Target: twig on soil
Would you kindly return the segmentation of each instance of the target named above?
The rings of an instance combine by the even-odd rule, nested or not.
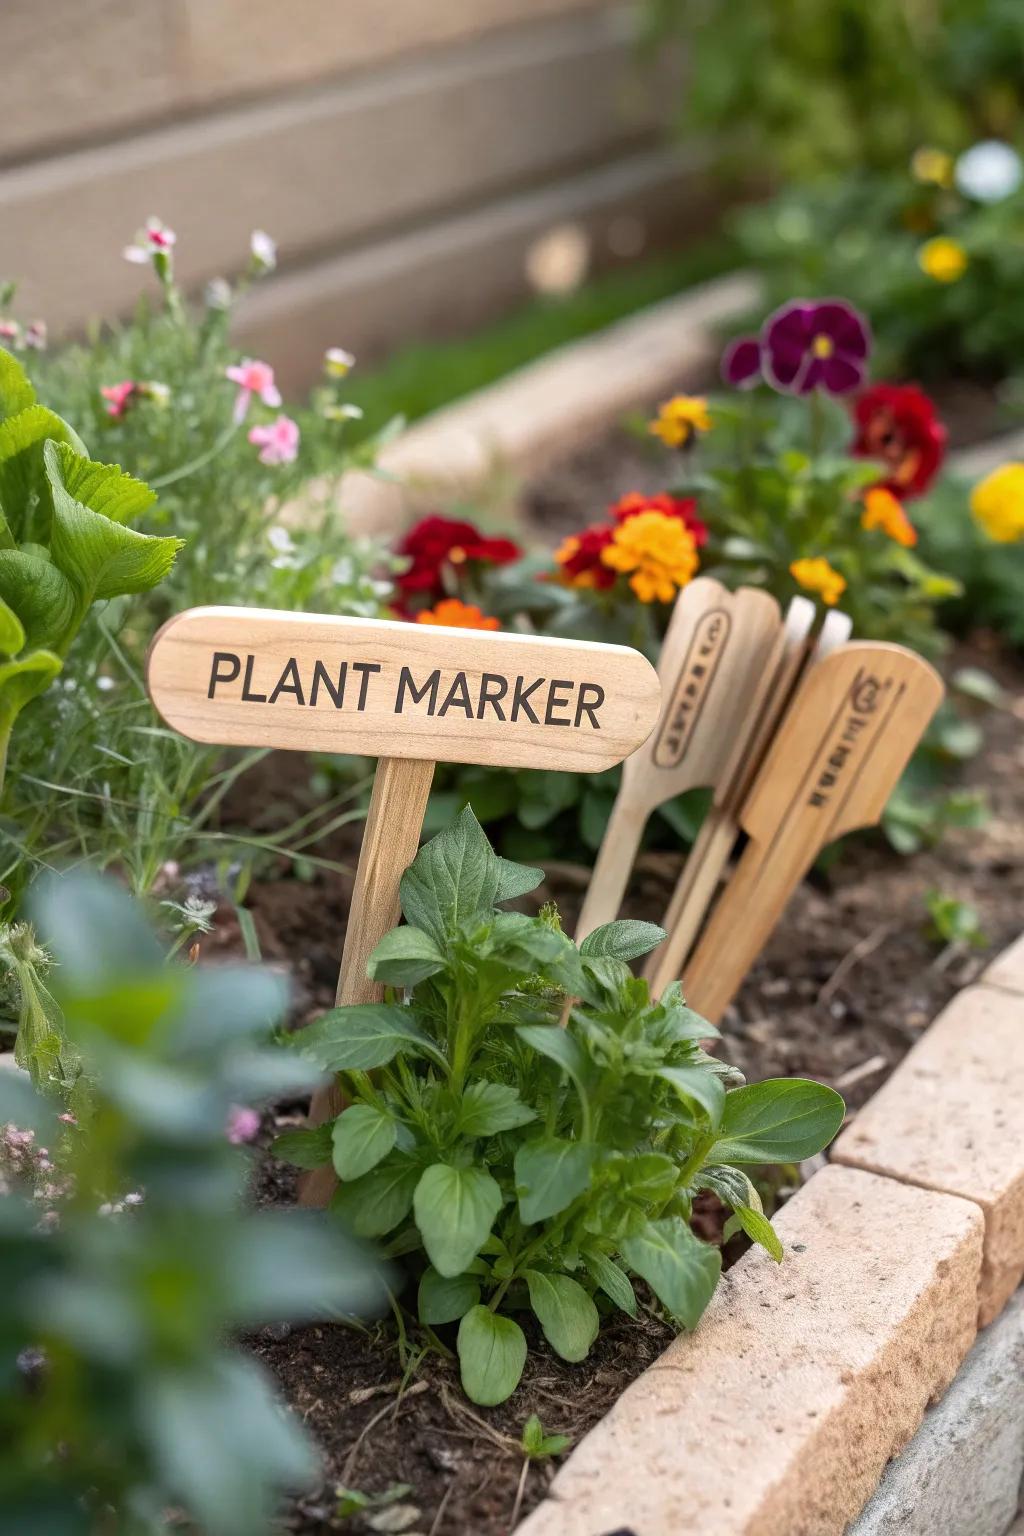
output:
[[[509,1527],[508,1536],[513,1536],[518,1520],[519,1513],[524,1495],[530,1464],[530,1457],[524,1457],[521,1471],[517,1486]]]
[[[453,1480],[447,1487],[439,1505],[429,1530],[428,1536],[437,1536],[448,1503],[457,1485]]]
[[[888,1057],[878,1054],[848,1070],[834,1080],[833,1086],[838,1090],[848,1089],[866,1078],[886,1069],[889,1065]]]
[[[392,1411],[393,1406],[389,1401],[372,1416],[362,1428],[347,1457],[339,1481],[346,1486],[350,1486],[358,1456],[364,1441],[376,1426]],[[403,1394],[406,1399],[428,1389],[429,1383],[425,1381],[417,1381]]]
[[[445,1383],[441,1381],[440,1389],[443,1406],[451,1418],[466,1423],[472,1424],[476,1431],[502,1450],[519,1450],[519,1445],[517,1441],[496,1431],[484,1420],[469,1409],[465,1405],[453,1400]]]
[[[850,949],[842,959],[817,994],[816,1003],[820,1005],[828,1002],[855,966],[881,946],[898,925],[893,921],[888,921],[879,925]]]

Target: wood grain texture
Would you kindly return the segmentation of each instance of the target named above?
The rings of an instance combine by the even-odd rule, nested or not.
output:
[[[499,766],[595,772],[620,762],[646,739],[656,723],[661,696],[656,672],[644,656],[628,647],[387,621],[223,607],[189,609],[168,621],[154,638],[148,660],[148,685],[153,702],[167,723],[191,739],[207,742]]]
[[[855,828],[874,825],[944,694],[942,680],[929,664],[901,646],[853,641],[828,655],[808,671],[776,735],[739,818],[750,840],[684,973],[684,989],[690,1006],[716,1023],[777,922],[792,893],[822,847]]]
[[[367,960],[381,938],[400,922],[399,886],[402,874],[416,856],[435,765],[426,761],[383,758],[378,762],[351,901],[336,998],[339,1006],[383,1000],[384,988],[367,977]],[[300,1201],[305,1206],[325,1206],[337,1182],[332,1167],[323,1167],[310,1172],[300,1183]],[[318,1090],[311,1103],[310,1124],[316,1125],[339,1114],[345,1102],[336,1081]]]
[[[659,657],[658,672],[662,687],[662,708],[656,728],[624,765],[622,783],[595,866],[577,928],[577,941],[617,916],[647,819],[656,807],[688,789],[703,786],[721,787],[772,677],[781,640],[781,619],[776,601],[763,591],[743,587],[733,593],[711,578],[697,578],[679,593]]]
[[[721,782],[682,871],[662,921],[668,937],[647,956],[642,974],[649,980],[652,996],[660,996],[665,987],[678,978],[715,894],[739,835],[739,811],[809,657],[816,612],[814,603],[798,595],[791,602],[784,617],[779,645],[768,664],[767,685],[760,699],[760,709],[751,715],[748,726],[738,733],[735,748],[723,772]],[[849,634],[849,620],[844,625],[832,625],[830,635]],[[819,648],[828,622],[827,618],[818,641]]]

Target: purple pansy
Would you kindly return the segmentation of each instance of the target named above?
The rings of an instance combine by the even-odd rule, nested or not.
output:
[[[761,381],[762,373],[761,343],[757,337],[740,337],[727,347],[721,359],[721,374],[726,383],[737,388],[751,388]]]
[[[768,382],[784,393],[806,394],[819,387],[831,394],[846,394],[863,384],[870,345],[870,332],[866,321],[852,306],[841,300],[826,300],[820,302],[798,301],[785,305],[768,318],[762,332],[762,362]]]

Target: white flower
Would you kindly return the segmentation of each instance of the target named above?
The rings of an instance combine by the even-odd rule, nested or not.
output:
[[[362,420],[364,412],[361,408],[351,403],[343,403],[339,404],[327,403],[322,410],[322,415],[327,420],[338,422],[343,422],[353,420]]]
[[[208,309],[223,311],[229,310],[232,300],[232,291],[229,283],[223,277],[217,277],[208,282],[204,290],[204,301]]]
[[[959,157],[956,163],[954,176],[956,187],[966,196],[985,204],[1002,201],[1017,191],[1024,177],[1024,166],[1019,155],[1010,145],[998,140],[986,140],[976,144]]]
[[[124,259],[134,264],[147,264],[160,255],[168,258],[176,242],[176,233],[156,217],[152,215],[147,221],[145,228],[136,235],[136,243],[123,249]]]
[[[324,371],[328,377],[339,379],[345,377],[355,364],[356,359],[353,354],[340,347],[331,347],[324,354]]]
[[[287,529],[276,524],[267,531],[267,538],[272,547],[280,553],[285,554],[293,552],[295,547],[293,539]]]
[[[271,272],[277,267],[277,245],[271,236],[262,230],[254,230],[251,235],[250,242],[251,255],[256,266],[264,272]]]

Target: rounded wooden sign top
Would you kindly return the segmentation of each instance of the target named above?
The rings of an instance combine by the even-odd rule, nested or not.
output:
[[[163,720],[186,737],[202,742],[512,767],[598,772],[623,760],[646,740],[657,722],[661,694],[655,669],[639,652],[623,646],[388,621],[255,609],[210,606],[185,611],[170,619],[155,636],[149,652],[147,678],[150,695]]]

